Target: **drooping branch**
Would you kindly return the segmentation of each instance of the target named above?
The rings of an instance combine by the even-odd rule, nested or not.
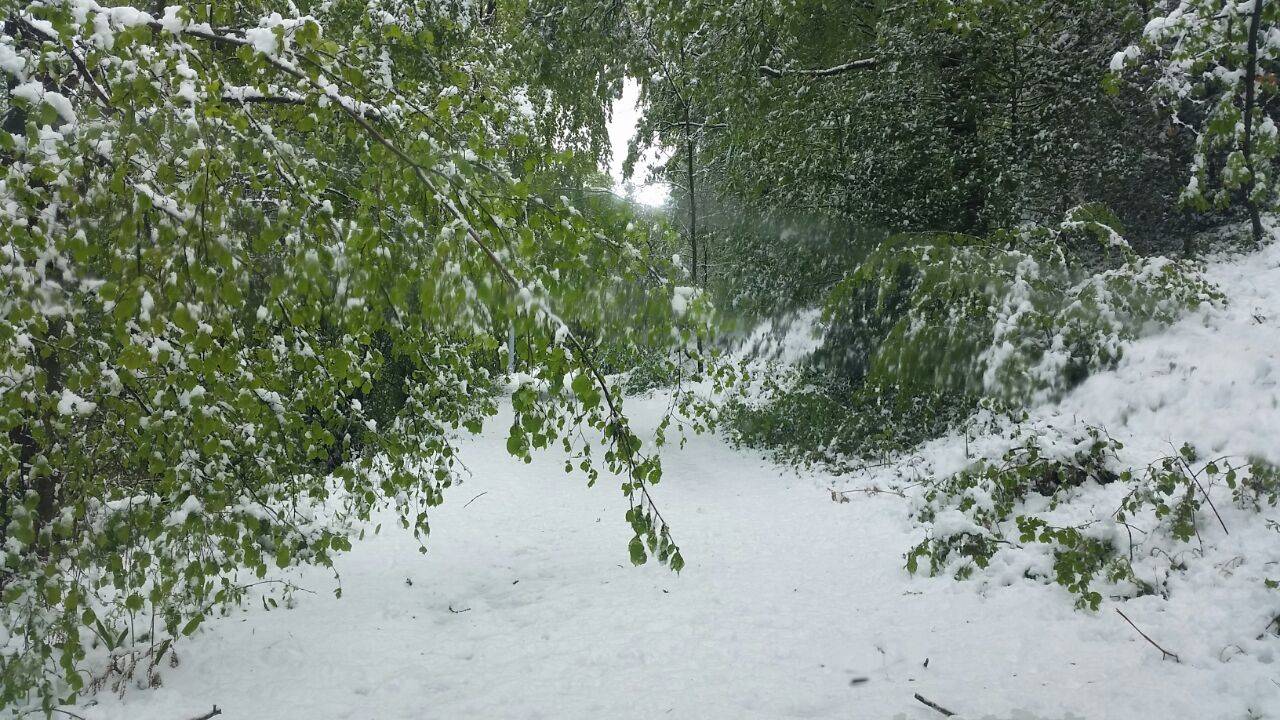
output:
[[[766,65],[761,65],[759,69],[763,76],[775,78],[782,78],[788,76],[821,77],[828,77],[852,71],[873,69],[879,66],[879,59],[873,57],[860,59],[823,69],[779,69]]]

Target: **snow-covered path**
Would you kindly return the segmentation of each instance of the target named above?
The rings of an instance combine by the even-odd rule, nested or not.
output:
[[[912,697],[916,692],[967,716],[1124,718],[1211,717],[1238,706],[1220,675],[1165,661],[1112,613],[1079,613],[1061,588],[1025,584],[980,594],[976,584],[907,576],[901,558],[914,536],[898,497],[861,497],[849,504],[833,504],[821,478],[799,476],[709,436],[665,452],[666,478],[657,496],[689,563],[681,576],[653,565],[633,569],[626,558],[625,500],[607,481],[589,490],[551,454],[525,466],[504,454],[501,418],[487,434],[468,443],[463,454],[474,473],[434,515],[432,550],[420,556],[409,534],[386,528],[340,560],[344,595],[335,600],[330,578],[313,571],[300,581],[318,594],[300,594],[295,609],[264,612],[261,606],[213,622],[180,648],[181,666],[165,670],[163,687],[110,698],[82,711],[89,720],[184,720],[218,705],[227,719],[466,718],[941,718]],[[630,410],[642,425],[657,416],[660,400],[632,401]]]

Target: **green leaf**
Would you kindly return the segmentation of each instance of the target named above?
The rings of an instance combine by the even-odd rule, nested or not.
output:
[[[182,636],[189,636],[193,634],[203,621],[203,614],[199,615],[196,615],[189,619],[187,623],[182,628],[180,632]]]
[[[638,566],[645,564],[647,560],[647,555],[644,544],[640,536],[636,536],[629,542],[629,551],[630,559],[633,565]]]

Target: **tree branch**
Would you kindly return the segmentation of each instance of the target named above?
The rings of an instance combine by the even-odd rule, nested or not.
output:
[[[917,692],[914,696],[914,699],[948,717],[954,716],[956,713],[926,698]]]
[[[761,65],[759,69],[762,75],[774,78],[782,78],[786,76],[828,77],[851,71],[873,69],[879,66],[879,59],[873,57],[855,60],[842,64],[823,69],[777,69],[767,65]]]
[[[308,104],[308,98],[297,96],[273,95],[240,95],[228,93],[224,93],[221,97],[221,101],[229,103],[252,104],[258,103],[265,104],[304,105]]]
[[[209,720],[214,717],[222,714],[222,711],[215,704],[211,711],[191,719],[192,720]]]

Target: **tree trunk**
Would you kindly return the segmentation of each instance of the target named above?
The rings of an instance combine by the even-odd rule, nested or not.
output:
[[[689,210],[689,236],[692,259],[691,264],[692,285],[696,288],[699,284],[698,272],[699,260],[699,252],[697,236],[697,215],[696,184],[694,166],[694,157],[695,153],[691,117],[690,101],[686,96],[683,100],[683,109],[686,146],[686,164]],[[681,50],[681,63],[685,63],[685,54],[683,44]]]
[[[1256,176],[1254,171],[1253,148],[1253,116],[1256,104],[1256,93],[1258,41],[1262,11],[1264,0],[1255,0],[1249,30],[1245,84],[1244,125],[1243,150],[1246,166],[1251,175],[1245,188],[1245,205],[1249,213],[1253,238],[1256,243],[1262,242],[1263,230],[1259,210],[1253,196],[1256,185]]]

